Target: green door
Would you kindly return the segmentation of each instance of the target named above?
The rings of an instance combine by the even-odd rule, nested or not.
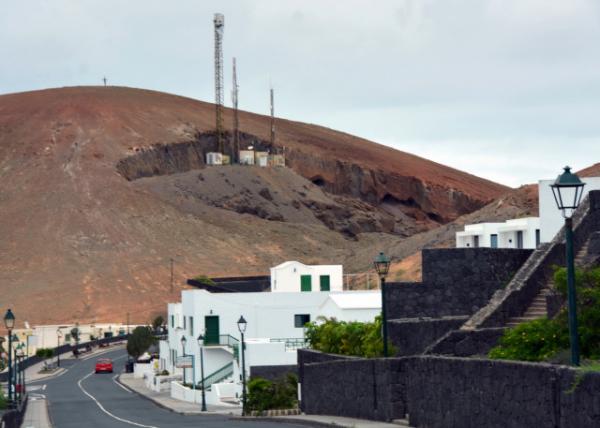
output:
[[[320,291],[330,291],[330,276],[328,275],[321,275],[320,278]]]
[[[308,292],[312,291],[311,279],[311,275],[301,275],[301,291],[304,292]]]
[[[219,316],[205,316],[205,344],[210,345],[219,344]]]

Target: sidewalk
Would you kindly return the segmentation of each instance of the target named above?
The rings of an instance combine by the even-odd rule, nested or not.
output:
[[[159,406],[171,411],[182,414],[187,415],[214,414],[231,415],[241,415],[241,407],[235,406],[223,406],[207,405],[208,412],[202,412],[199,403],[192,403],[171,398],[169,391],[156,392],[146,388],[144,379],[134,378],[132,373],[122,373],[117,379],[121,384],[143,397],[152,401]]]
[[[32,393],[29,397],[26,410],[21,428],[52,428],[49,417],[46,399],[36,394]]]

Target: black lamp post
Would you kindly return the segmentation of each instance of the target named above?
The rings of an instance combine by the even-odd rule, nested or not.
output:
[[[197,339],[197,340],[199,347],[200,358],[201,378],[202,398],[202,402],[201,411],[207,411],[206,405],[205,390],[204,375],[203,352],[204,335],[200,334]]]
[[[388,337],[387,322],[386,305],[385,282],[385,278],[389,271],[390,263],[390,259],[381,251],[378,256],[375,258],[374,263],[375,268],[380,278],[381,284],[382,314],[382,325],[383,347],[384,357],[388,357]]]
[[[8,397],[9,405],[11,405],[13,400],[12,385],[12,330],[14,327],[15,321],[15,317],[11,310],[12,309],[8,309],[5,315],[4,320],[5,326],[8,332],[9,343],[8,348]]]
[[[577,321],[577,311],[575,280],[572,215],[579,205],[581,200],[585,183],[582,182],[576,174],[571,173],[571,169],[567,166],[551,186],[558,209],[562,211],[565,222],[566,257],[567,271],[568,299],[568,312],[571,352],[571,363],[575,366],[579,366],[580,360],[579,339]]]
[[[243,388],[242,395],[242,416],[246,416],[246,382],[245,359],[245,347],[244,334],[246,330],[247,326],[247,322],[242,315],[237,323],[241,336],[241,347],[242,369],[242,384]]]
[[[60,338],[62,337],[62,333],[59,327],[56,332],[57,336],[57,346],[56,350],[57,358],[57,367],[60,367],[60,350],[59,352],[60,344]]]
[[[184,334],[182,336],[180,340],[182,345],[182,355],[184,361],[185,359],[186,354],[185,351],[185,347],[187,340]],[[183,372],[183,383],[185,386],[186,382],[186,375],[185,360],[184,363],[184,367],[182,368]]]

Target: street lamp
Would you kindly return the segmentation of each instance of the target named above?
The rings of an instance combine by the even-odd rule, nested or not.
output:
[[[57,346],[56,350],[57,358],[57,367],[60,367],[60,349],[59,351],[60,343],[60,338],[62,337],[62,333],[59,327],[56,332],[57,336]]]
[[[242,416],[245,416],[246,412],[246,382],[245,359],[245,347],[244,334],[246,330],[247,326],[247,322],[242,315],[239,319],[237,323],[241,336],[241,347],[242,369],[242,384],[243,388],[242,395]]]
[[[207,411],[206,405],[205,390],[204,375],[203,352],[204,335],[200,334],[197,339],[198,344],[199,348],[200,358],[201,378],[202,398],[202,404],[201,411]]]
[[[15,317],[11,310],[12,309],[8,309],[4,317],[5,326],[8,332],[9,343],[8,352],[8,400],[11,405],[12,403],[13,396],[12,389],[12,330],[15,324]]]
[[[385,283],[385,278],[389,271],[390,263],[390,259],[386,256],[385,256],[384,252],[380,252],[378,256],[375,258],[374,263],[375,268],[380,278],[381,286],[382,312],[382,325],[383,347],[384,357],[388,357],[388,340],[387,321],[386,306]]]
[[[558,209],[562,211],[562,214],[565,219],[566,261],[567,267],[568,303],[568,313],[571,353],[571,364],[579,367],[580,359],[578,328],[577,324],[575,276],[574,261],[573,238],[573,230],[572,215],[579,205],[583,194],[583,189],[585,185],[576,174],[571,173],[571,168],[566,166],[563,173],[559,175],[551,187]]]
[[[184,361],[186,356],[185,349],[185,347],[187,340],[184,334],[181,338],[180,340],[182,345],[182,350],[183,352],[182,355]],[[184,362],[184,367],[182,368],[183,372],[183,383],[185,386],[186,382],[186,376],[185,360]]]

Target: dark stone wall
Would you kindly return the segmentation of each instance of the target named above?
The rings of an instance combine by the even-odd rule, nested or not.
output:
[[[410,425],[417,427],[439,428],[502,427],[534,427],[541,428],[558,426],[558,418],[555,409],[557,390],[557,377],[553,375],[551,367],[540,364],[439,357],[416,357],[412,363],[408,383]]]
[[[266,366],[250,366],[250,378],[259,377],[273,381],[284,378],[289,374],[298,375],[298,365],[268,365]]]
[[[577,370],[565,366],[496,360],[437,356],[421,356],[381,359],[342,358],[309,350],[304,355],[313,362],[302,364],[299,358],[299,369],[304,371],[301,393],[304,413],[332,415],[384,421],[404,418],[408,413],[410,426],[433,428],[596,428],[600,426],[600,373]],[[487,333],[492,335],[492,328]]]
[[[446,316],[470,315],[486,304],[496,290],[506,285],[530,255],[532,250],[477,248],[456,248],[452,249],[426,249],[422,251],[423,263],[423,283],[386,283],[386,296],[388,319],[425,317],[438,318]]]
[[[425,351],[426,354],[443,355],[451,355],[460,357],[475,356],[473,355],[486,356],[492,347],[496,346],[498,341],[505,331],[505,328],[487,328],[483,329],[470,331],[460,330],[455,330],[451,331]]]
[[[404,417],[406,413],[406,379],[407,361],[402,359],[352,359],[308,364],[304,365],[304,379],[301,392],[303,411],[308,414],[336,415],[364,419],[387,421]]]
[[[439,339],[450,331],[459,328],[468,318],[468,316],[458,316],[435,319],[411,318],[413,319],[396,319],[388,322],[388,335],[390,340],[394,346],[397,356],[404,356],[422,354],[428,346]]]

